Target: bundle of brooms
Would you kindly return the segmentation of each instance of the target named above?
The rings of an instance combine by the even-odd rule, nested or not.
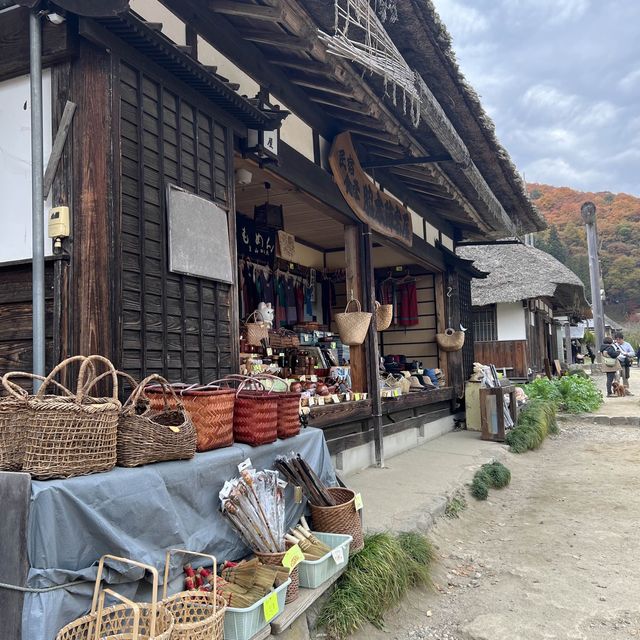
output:
[[[311,531],[303,515],[300,524],[294,529],[290,529],[290,534],[285,535],[285,539],[292,544],[298,544],[306,560],[311,561],[318,560],[331,551],[331,548],[317,538]]]
[[[223,566],[217,588],[219,594],[223,596],[229,607],[240,608],[248,608],[265,596],[274,588],[285,582],[289,577],[289,569],[283,566],[267,565],[260,562],[258,558],[254,558],[236,563],[227,563]]]
[[[294,486],[300,487],[309,501],[315,505],[324,506],[335,506],[336,502],[326,486],[307,462],[298,454],[293,454],[289,457],[281,456],[275,459],[274,467],[283,475],[286,480]]]

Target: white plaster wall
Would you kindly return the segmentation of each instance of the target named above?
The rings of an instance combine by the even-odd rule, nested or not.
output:
[[[497,325],[498,341],[526,340],[525,310],[520,301],[515,303],[497,304]]]
[[[436,241],[439,237],[439,233],[437,228],[432,225],[428,222],[426,222],[426,235],[425,240],[431,245],[435,246]]]
[[[3,201],[0,211],[0,228],[2,232],[0,244],[0,262],[28,259],[32,258],[31,197],[31,133],[30,84],[28,75],[0,82],[0,191]],[[51,149],[52,132],[51,91],[51,74],[49,70],[43,70],[43,79],[44,164],[45,168]],[[48,214],[52,202],[48,199],[45,203],[45,255],[52,255],[52,245],[46,234]]]
[[[442,234],[441,239],[442,244],[451,251],[455,250],[454,249],[454,243],[452,239],[444,234]]]
[[[413,233],[423,239],[425,238],[424,233],[423,218],[413,210],[409,208],[409,212],[411,217]]]

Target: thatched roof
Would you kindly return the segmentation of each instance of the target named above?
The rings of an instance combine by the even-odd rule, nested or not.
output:
[[[411,67],[420,73],[451,121],[466,143],[473,160],[512,220],[519,220],[520,232],[530,232],[546,228],[546,221],[529,199],[525,185],[508,153],[497,139],[494,124],[483,108],[479,96],[466,80],[457,63],[452,47],[451,37],[430,0],[398,0],[398,20],[393,23],[387,21],[384,26]]]
[[[553,299],[555,310],[576,315],[590,315],[589,306],[585,298],[584,285],[577,275],[552,256],[534,247],[518,243],[462,246],[457,248],[458,255],[465,259],[474,261],[474,267],[490,273],[486,279],[472,281],[472,306],[482,306],[490,304],[515,302],[530,299],[544,297]]]

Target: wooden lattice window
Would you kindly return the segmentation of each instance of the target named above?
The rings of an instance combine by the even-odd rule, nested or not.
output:
[[[486,342],[497,341],[497,317],[495,304],[477,309],[473,311],[473,323],[474,337],[475,341]]]

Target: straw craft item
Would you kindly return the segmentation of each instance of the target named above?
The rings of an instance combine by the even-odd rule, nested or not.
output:
[[[355,299],[350,299],[346,305],[344,313],[335,314],[335,321],[341,341],[344,345],[355,346],[362,345],[365,339],[371,322],[372,314],[368,312],[363,312],[359,301]],[[349,311],[349,308],[352,303],[356,303],[357,311]]]
[[[263,340],[268,340],[270,323],[259,321],[257,319],[257,311],[255,311],[249,315],[245,324],[246,328],[248,344],[254,346],[261,346]],[[253,318],[253,322],[249,321]]]
[[[319,506],[310,501],[310,507],[314,530],[320,532],[344,534],[351,535],[353,539],[351,546],[351,554],[355,553],[363,549],[364,543],[361,518],[355,506],[355,492],[346,488],[327,488],[336,504],[335,506]]]
[[[328,491],[326,486],[303,458],[298,454],[289,457],[281,456],[276,459],[274,465],[277,470],[282,473],[285,479],[293,485],[301,487],[305,495],[309,501],[322,506],[332,506],[336,504],[335,500],[332,494]]]
[[[389,328],[391,324],[393,317],[393,305],[389,304],[381,304],[377,301],[375,302],[376,324],[376,331],[383,331]]]
[[[297,567],[288,573],[288,578],[290,578],[291,582],[287,588],[285,603],[288,604],[296,600],[299,595],[299,575]],[[270,565],[282,566],[282,564],[286,551],[275,553],[267,553],[255,552],[256,555],[263,564]],[[286,575],[283,581],[285,581],[287,577]]]
[[[24,455],[22,470],[39,479],[63,478],[110,470],[115,465],[116,457],[117,424],[121,406],[118,400],[118,385],[116,371],[110,361],[100,356],[78,357],[67,359],[54,368],[35,395],[26,399],[9,385],[10,394],[24,402],[23,410],[28,421],[25,430]],[[54,377],[71,363],[81,361],[77,392],[70,396],[46,396],[46,390],[53,382]],[[85,394],[86,382],[96,363],[101,363],[107,366],[113,385],[112,396],[108,398],[92,398]]]
[[[449,352],[453,352],[461,350],[463,348],[465,339],[465,332],[459,330],[457,331],[451,328],[447,328],[443,333],[436,333],[436,339],[438,346],[442,351]]]
[[[247,378],[241,382],[236,393],[233,421],[233,435],[235,441],[253,446],[258,446],[275,442],[278,436],[278,403],[277,394],[270,391],[265,391],[263,386],[259,381]],[[254,390],[247,389],[248,386],[253,386]]]
[[[214,556],[178,549],[169,549],[166,554],[163,588],[163,598],[161,604],[174,616],[174,627],[171,640],[223,640],[224,630],[224,619],[227,603],[217,592],[217,573],[216,560]],[[212,570],[209,575],[211,587],[211,591],[197,590],[187,590],[168,597],[167,593],[171,555],[176,553],[198,556],[212,560]],[[198,569],[201,576],[204,570]]]
[[[292,544],[298,544],[304,555],[306,560],[318,560],[331,551],[330,547],[318,539],[310,530],[304,516],[301,519],[301,524],[294,529],[290,529],[290,535],[285,536],[287,540]]]
[[[269,390],[274,392],[273,394],[277,402],[277,438],[283,439],[295,436],[300,432],[301,424],[300,412],[301,410],[301,393],[289,392],[287,383],[283,379],[276,376],[263,374],[251,379],[260,381],[266,388],[268,380],[272,382]],[[273,388],[275,384],[279,384],[283,385],[283,392]]]
[[[133,467],[156,462],[192,458],[196,451],[196,431],[190,417],[166,380],[159,375],[151,375],[146,378],[135,388],[123,407],[118,424],[117,464],[126,467]],[[158,381],[162,388],[164,406],[162,410],[145,410],[149,403],[144,394],[145,387],[152,381]],[[172,400],[172,409],[167,397],[170,393]]]

